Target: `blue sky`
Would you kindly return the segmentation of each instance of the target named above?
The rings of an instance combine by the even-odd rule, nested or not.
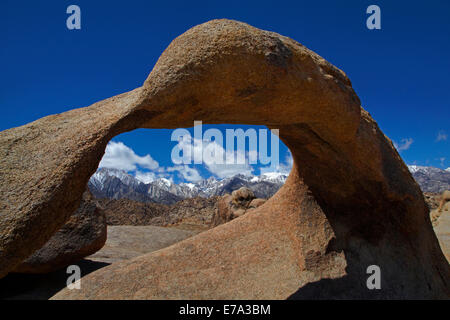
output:
[[[0,130],[22,125],[47,115],[89,105],[95,102],[135,88],[142,84],[163,50],[167,47],[171,40],[194,25],[216,18],[229,18],[246,22],[256,27],[277,32],[297,40],[346,72],[365,109],[369,111],[386,135],[396,142],[406,163],[450,168],[450,83],[448,79],[450,72],[450,1],[426,1],[241,1],[88,1],[84,0],[58,1],[17,1],[3,0],[0,4],[0,105],[1,111]],[[170,160],[170,153],[175,143],[170,141],[171,130],[141,130],[117,136],[114,140],[128,146],[136,156],[144,157],[148,154],[157,162],[160,172],[175,166]],[[81,9],[81,30],[67,30],[66,25],[66,7],[76,3]],[[381,30],[367,30],[366,25],[366,7],[376,3],[381,9]],[[202,178],[216,173],[203,166],[194,166]],[[280,146],[280,160],[284,161],[288,153],[286,147]],[[176,179],[183,179],[183,171],[171,171]],[[259,173],[259,166],[255,165],[253,173]],[[231,126],[219,126],[223,129]]]

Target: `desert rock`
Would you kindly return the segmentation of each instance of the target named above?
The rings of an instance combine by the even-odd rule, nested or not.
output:
[[[257,208],[258,207],[262,205],[268,200],[265,199],[257,198],[253,200],[252,200],[249,205],[249,209]]]
[[[46,117],[26,125],[0,132],[1,213],[0,218],[0,277],[12,270],[49,239],[77,208],[89,177],[96,171],[108,141],[117,134],[139,128],[175,128],[192,126],[194,120],[202,119],[203,123],[257,124],[279,129],[280,137],[292,152],[294,166],[284,186],[262,206],[243,216],[161,250],[103,268],[84,277],[82,290],[61,290],[53,299],[233,299],[280,298],[448,298],[450,294],[450,269],[432,229],[428,209],[420,189],[392,144],[361,104],[345,73],[292,39],[232,20],[214,20],[194,27],[176,38],[162,54],[142,87],[84,108]],[[367,267],[374,264],[382,269],[382,290],[367,290]]]
[[[449,201],[450,201],[450,190],[446,190],[442,193],[438,211],[440,211],[441,212]]]
[[[66,266],[76,263],[83,258],[94,253],[102,248],[105,243],[107,236],[107,230],[105,214],[102,210],[99,210],[88,191],[86,191],[80,206],[61,229],[57,231],[43,247],[34,253],[24,262],[15,268],[14,272],[21,273],[46,273],[54,271]]]
[[[231,195],[226,195],[220,198],[217,205],[217,209],[215,212],[211,222],[211,226],[217,226],[232,220],[245,214],[249,208],[252,201],[255,197],[252,191],[245,187],[241,187],[240,189],[233,191]]]
[[[241,188],[232,192],[232,200],[234,204],[242,206],[248,206],[249,203],[255,198],[254,193],[250,189],[245,187],[241,187]]]

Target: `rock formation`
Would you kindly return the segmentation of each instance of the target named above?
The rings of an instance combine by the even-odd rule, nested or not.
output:
[[[449,200],[450,202],[450,190],[446,190],[442,193],[438,211],[440,212],[442,211],[445,205]]]
[[[241,187],[240,189],[233,191],[231,195],[225,195],[218,200],[217,209],[212,217],[211,226],[217,226],[232,220],[245,214],[248,209],[250,208],[250,204],[255,200],[264,200],[262,199],[255,199],[254,193],[249,189],[245,187]],[[262,204],[260,203],[256,202],[252,205],[255,207]]]
[[[440,194],[428,192],[423,192],[426,203],[431,211],[438,208],[439,206]]]
[[[262,205],[268,200],[265,199],[257,198],[253,200],[252,200],[249,205],[248,207],[249,209],[253,209],[258,207]]]
[[[364,110],[345,73],[292,39],[231,20],[214,20],[192,28],[174,40],[162,54],[142,87],[83,108],[46,117],[26,125],[0,132],[0,195],[0,277],[12,270],[49,239],[76,209],[89,178],[96,170],[108,141],[117,134],[139,128],[175,128],[192,126],[195,119],[207,124],[225,123],[262,125],[279,129],[280,137],[292,152],[294,165],[285,185],[263,205],[242,217],[158,251],[127,261],[115,263],[83,277],[82,290],[62,290],[54,299],[109,299],[190,298],[194,299],[311,298],[448,298],[450,294],[450,270],[431,226],[428,208],[417,184],[391,142],[381,131],[368,112]],[[367,290],[367,266],[378,264],[382,273],[382,290]]]
[[[450,263],[450,208],[446,208],[448,209],[441,212],[436,211],[438,210],[433,210],[432,212],[435,219],[433,223],[435,232],[439,241],[441,248],[449,263]]]
[[[248,207],[248,206],[253,199],[255,199],[254,193],[250,189],[245,187],[242,187],[237,190],[234,190],[231,195],[232,195],[232,200],[233,204]]]
[[[107,236],[107,231],[106,220],[104,212],[98,209],[90,194],[86,191],[80,206],[60,230],[58,230],[42,248],[32,254],[29,258],[14,269],[14,272],[21,273],[48,273],[78,262],[83,258],[94,253],[102,248],[105,243]]]

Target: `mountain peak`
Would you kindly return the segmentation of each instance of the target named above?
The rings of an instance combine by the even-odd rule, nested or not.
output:
[[[449,168],[444,170],[436,167],[412,165],[408,165],[408,168],[413,176],[420,186],[423,192],[428,192],[439,193],[445,190],[450,189],[450,172]]]
[[[238,174],[231,177],[219,180],[212,176],[194,183],[188,183],[184,182],[177,184],[166,178],[160,178],[151,182],[146,184],[142,182],[135,177],[121,170],[105,168],[101,168],[90,178],[89,185],[93,194],[99,197],[127,198],[134,200],[148,202],[173,203],[182,199],[197,197],[208,197],[225,194],[244,186],[252,189],[257,196],[261,198],[269,198],[283,185],[286,179],[287,175],[273,172],[264,174],[260,176]],[[119,179],[120,183],[116,181]]]

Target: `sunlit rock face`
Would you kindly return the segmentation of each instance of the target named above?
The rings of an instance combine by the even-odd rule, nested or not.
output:
[[[191,126],[195,119],[206,123],[257,124],[279,129],[280,137],[292,152],[294,165],[285,185],[265,204],[234,220],[169,247],[128,261],[113,264],[84,277],[82,290],[62,290],[54,299],[162,299],[190,298],[194,299],[313,298],[449,298],[450,271],[433,232],[423,195],[389,139],[383,134],[369,114],[363,110],[346,74],[294,40],[235,21],[214,20],[192,28],[175,39],[163,53],[142,87],[87,107],[43,118],[21,127],[3,131],[0,136],[1,211],[0,222],[0,275],[4,275],[45,243],[77,207],[90,176],[95,172],[109,140],[117,134],[139,128],[174,128]],[[367,267],[375,264],[381,268],[381,290],[369,290],[366,285]]]

